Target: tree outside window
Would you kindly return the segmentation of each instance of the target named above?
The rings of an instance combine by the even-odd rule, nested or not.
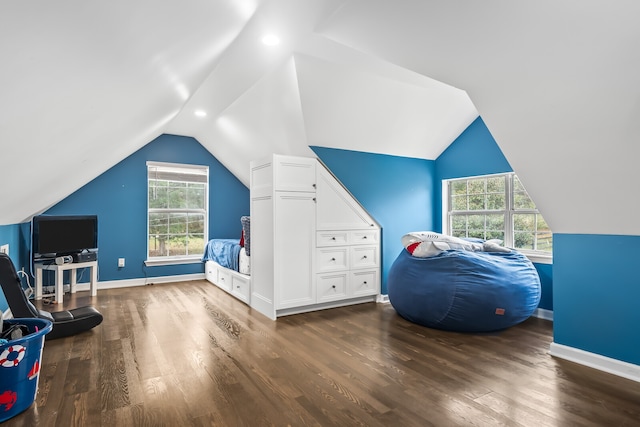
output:
[[[445,233],[462,238],[501,239],[506,246],[515,248],[524,252],[552,254],[552,231],[538,210],[515,173],[504,174],[450,180],[446,181],[447,187],[446,201],[448,221],[445,225]]]

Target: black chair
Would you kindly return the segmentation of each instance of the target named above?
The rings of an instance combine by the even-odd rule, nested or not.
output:
[[[72,335],[89,330],[100,324],[103,320],[103,316],[97,309],[92,306],[86,306],[64,311],[53,312],[49,312],[37,309],[27,298],[21,286],[21,281],[9,256],[0,252],[0,284],[5,297],[14,318],[40,318],[52,321],[53,325],[51,332],[46,335],[46,339],[54,339]]]

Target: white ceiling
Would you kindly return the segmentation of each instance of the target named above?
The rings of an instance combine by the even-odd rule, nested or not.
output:
[[[0,171],[11,180],[0,185],[0,224],[19,223],[49,207],[164,132],[194,136],[243,182],[248,183],[248,161],[271,152],[314,156],[308,145],[313,145],[429,159],[434,159],[480,114],[555,232],[578,233],[640,234],[640,224],[633,216],[640,208],[634,167],[639,155],[640,28],[635,21],[640,11],[638,1],[546,0],[535,2],[452,0],[150,0],[101,2],[33,0],[0,3],[0,46],[2,94],[0,106]],[[283,43],[269,48],[259,42],[266,32],[278,33]],[[208,112],[204,119],[193,115],[198,108]]]

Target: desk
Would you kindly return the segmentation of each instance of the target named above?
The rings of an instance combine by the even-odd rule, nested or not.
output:
[[[75,293],[76,277],[76,270],[83,268],[90,268],[90,288],[91,296],[95,296],[97,293],[97,261],[70,263],[59,265],[55,264],[36,264],[36,279],[35,300],[42,300],[42,270],[55,271],[55,301],[59,304],[63,303],[64,288],[63,275],[65,270],[70,270],[70,293]]]

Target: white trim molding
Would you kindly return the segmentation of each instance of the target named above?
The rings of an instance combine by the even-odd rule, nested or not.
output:
[[[638,382],[640,382],[640,365],[633,364],[586,351],[553,342],[550,345],[550,355],[586,366],[615,375]]]
[[[387,294],[378,294],[376,298],[376,303],[391,303]]]
[[[190,281],[197,280],[204,280],[205,276],[204,273],[194,273],[196,274],[191,274],[168,276],[164,276],[140,278],[108,281],[99,281],[97,286],[98,290],[105,289],[123,288],[165,283]],[[80,291],[89,290],[89,283],[80,283],[75,286]]]
[[[533,314],[534,317],[540,318],[546,320],[553,321],[553,312],[554,311],[545,309],[537,308],[535,312]]]

